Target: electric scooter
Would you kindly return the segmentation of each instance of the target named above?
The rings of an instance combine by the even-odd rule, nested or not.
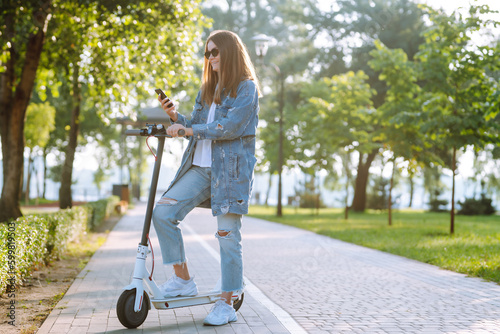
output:
[[[119,320],[122,325],[128,328],[137,328],[145,321],[152,304],[157,309],[172,309],[214,303],[221,298],[221,291],[215,291],[190,297],[175,297],[165,298],[153,278],[153,272],[150,273],[146,267],[146,261],[149,250],[148,240],[157,186],[165,140],[165,138],[172,136],[167,135],[165,127],[161,124],[146,124],[146,128],[140,129],[130,129],[124,133],[129,136],[140,136],[149,137],[153,136],[158,139],[157,154],[153,172],[143,229],[141,241],[138,246],[136,260],[131,284],[127,285],[124,289],[117,302],[116,312]],[[237,312],[243,302],[244,294],[241,290],[232,295],[233,307]],[[179,130],[178,136],[184,136],[184,130]]]

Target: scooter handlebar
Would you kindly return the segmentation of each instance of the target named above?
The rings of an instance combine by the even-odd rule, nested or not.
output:
[[[145,129],[128,129],[125,131],[125,135],[130,136],[146,136],[155,135],[157,130],[153,131],[154,132],[148,131],[148,128],[143,128]],[[179,129],[178,132],[178,136],[184,136],[185,134],[185,130],[183,129]],[[170,137],[171,136],[165,135],[166,137]]]
[[[128,129],[125,131],[125,135],[130,136],[139,136],[144,135],[143,132],[145,131],[142,129]]]

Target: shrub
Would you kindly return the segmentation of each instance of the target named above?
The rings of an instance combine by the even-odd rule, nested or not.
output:
[[[17,220],[6,223],[0,223],[0,238],[3,242],[0,246],[0,293],[4,293],[9,285],[20,285],[25,278],[29,277],[36,267],[46,264],[52,260],[59,259],[66,249],[68,242],[75,241],[90,228],[94,228],[100,224],[111,214],[115,206],[119,201],[118,197],[112,197],[108,199],[90,203],[84,206],[75,207],[53,213],[33,215],[18,218]]]
[[[493,215],[496,211],[492,204],[492,199],[488,198],[482,193],[480,199],[470,198],[466,198],[464,202],[458,202],[459,205],[461,205],[461,209],[458,212],[458,214],[465,215]]]
[[[317,188],[315,184],[315,178],[311,177],[310,179],[303,182],[299,182],[299,188],[295,188],[295,197],[299,197],[299,208],[322,208],[326,207]]]
[[[48,234],[47,221],[44,217],[36,216],[30,216],[26,217],[21,217],[14,221],[7,223],[0,224],[0,238],[5,241],[1,247],[0,268],[0,292],[4,292],[8,285],[17,285],[21,284],[24,278],[30,276],[34,268],[43,264],[47,252],[46,243]]]
[[[388,208],[388,197],[390,182],[390,180],[386,179],[382,176],[376,176],[370,183],[369,188],[367,192],[367,196],[366,205],[368,209],[383,210]]]
[[[68,241],[70,242],[78,239],[84,234],[88,231],[88,218],[90,214],[90,210],[86,207],[82,206],[78,206],[71,209],[65,210],[72,224],[71,232],[68,236]]]
[[[111,215],[116,205],[120,200],[118,196],[111,196],[109,198],[87,203],[86,205],[89,211],[88,218],[88,228],[93,231],[97,227],[106,219]]]
[[[433,199],[429,201],[429,211],[432,212],[442,212],[447,211],[446,206],[448,205],[448,201],[443,199]]]
[[[325,208],[326,206],[321,198],[320,194],[312,194],[307,193],[300,195],[300,199],[299,206],[301,208]]]
[[[68,242],[76,240],[87,231],[87,225],[89,213],[89,209],[85,207],[76,207],[69,209],[61,210],[55,213],[44,215],[48,223],[47,241],[46,245],[47,251],[47,255],[45,258],[45,263],[48,263],[53,260],[59,259],[66,249]]]
[[[441,194],[442,190],[436,189],[431,195],[428,205],[429,205],[429,211],[432,212],[442,212],[447,211],[447,209],[448,201],[444,199],[440,199],[438,198]]]

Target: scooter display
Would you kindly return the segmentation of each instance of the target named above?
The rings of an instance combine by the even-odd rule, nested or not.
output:
[[[153,278],[153,269],[151,273],[146,267],[146,262],[147,256],[150,252],[150,243],[148,243],[155,198],[159,176],[161,163],[165,142],[165,138],[172,137],[167,135],[165,127],[161,124],[146,124],[146,127],[142,129],[132,129],[126,130],[125,135],[130,136],[157,137],[158,141],[156,160],[154,166],[144,222],[141,240],[138,246],[134,270],[131,283],[125,287],[117,302],[116,310],[118,318],[121,324],[128,328],[137,328],[144,322],[152,305],[157,309],[163,309],[167,310],[176,308],[215,303],[222,296],[220,291],[204,293],[191,297],[173,297],[165,298]],[[241,291],[232,295],[233,307],[236,311],[241,307],[245,294]],[[184,130],[179,130],[178,136],[184,136]]]

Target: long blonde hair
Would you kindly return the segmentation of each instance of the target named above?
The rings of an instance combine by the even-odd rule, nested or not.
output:
[[[211,41],[216,45],[220,55],[219,69],[218,73],[214,71],[208,59],[204,58],[204,67],[202,79],[201,95],[201,99],[207,106],[214,102],[220,105],[222,92],[225,88],[225,94],[230,94],[231,97],[236,97],[238,85],[242,80],[253,80],[256,85],[260,97],[261,95],[258,79],[255,72],[255,69],[249,55],[246,47],[238,35],[230,31],[222,30],[212,31],[205,44],[205,53],[208,49],[207,44]]]

